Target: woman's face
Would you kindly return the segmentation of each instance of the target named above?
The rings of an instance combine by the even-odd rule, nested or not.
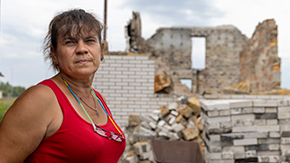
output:
[[[101,59],[103,56],[103,52],[97,34],[93,32],[87,33],[89,32],[82,32],[81,34],[73,33],[69,35],[63,36],[61,34],[57,41],[57,50],[53,54],[54,59],[55,59],[59,66],[60,72],[65,73],[70,76],[77,78],[87,77],[93,75],[97,70],[100,64]]]

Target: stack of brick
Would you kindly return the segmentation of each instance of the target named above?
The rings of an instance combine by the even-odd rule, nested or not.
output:
[[[285,99],[269,100],[246,100],[200,100],[202,122],[204,129],[204,140],[206,148],[205,151],[205,158],[207,162],[216,163],[256,162],[290,162],[290,105],[289,101]]]
[[[129,116],[128,125],[125,130],[127,138],[128,145],[125,153],[122,159],[123,163],[131,163],[140,161],[147,162],[154,162],[153,154],[151,148],[150,144],[150,140],[155,139],[175,140],[186,141],[195,141],[203,144],[202,136],[203,130],[200,117],[200,112],[199,101],[193,97],[188,99],[184,96],[180,96],[175,103],[174,101],[168,105],[165,105],[156,110],[152,111],[151,115],[142,115],[132,114]]]

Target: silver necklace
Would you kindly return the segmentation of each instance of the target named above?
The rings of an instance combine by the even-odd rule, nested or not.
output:
[[[61,78],[64,82],[71,92],[71,93],[75,93],[73,95],[75,94],[79,97],[81,101],[91,109],[95,111],[98,117],[99,117],[99,115],[96,105],[94,98],[92,95],[91,93],[91,95],[93,98],[94,104],[96,109],[93,108],[84,101],[76,92],[71,89],[67,82],[63,79],[62,75],[60,75]],[[93,91],[92,88],[91,91]],[[77,101],[80,103],[78,100]]]
[[[86,105],[91,109],[95,111],[98,117],[99,117],[99,114],[97,109],[96,109],[95,109],[86,103],[75,91],[73,91],[85,105]],[[93,99],[95,107],[96,108],[96,104],[94,99]],[[93,97],[92,94],[91,96]]]

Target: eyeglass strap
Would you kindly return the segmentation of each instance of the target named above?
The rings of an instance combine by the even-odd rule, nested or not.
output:
[[[63,80],[65,84],[68,88],[72,94],[78,102],[85,113],[89,119],[92,124],[92,125],[94,129],[95,132],[96,128],[92,120],[84,108],[82,104],[71,89],[68,84],[65,80]]]
[[[91,89],[95,96],[97,100],[107,115],[112,123],[119,133],[120,135],[121,133],[120,131],[114,122],[111,118],[110,116],[104,107],[102,103],[98,97],[93,89],[91,87]]]

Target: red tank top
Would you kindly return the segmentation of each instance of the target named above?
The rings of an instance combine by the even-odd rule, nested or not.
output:
[[[39,146],[23,163],[117,163],[125,148],[126,143],[124,140],[122,143],[110,140],[95,133],[93,129],[92,124],[86,121],[78,115],[78,114],[74,109],[65,95],[55,83],[51,80],[45,80],[38,84],[49,86],[54,92],[56,96],[63,113],[63,121],[61,126],[56,133],[47,138],[43,140]],[[108,122],[104,125],[100,125],[104,129],[115,133],[119,133],[108,118]],[[112,118],[112,115],[108,107],[99,93],[95,91],[96,94],[103,104],[108,113]],[[122,130],[118,127],[120,131]]]

